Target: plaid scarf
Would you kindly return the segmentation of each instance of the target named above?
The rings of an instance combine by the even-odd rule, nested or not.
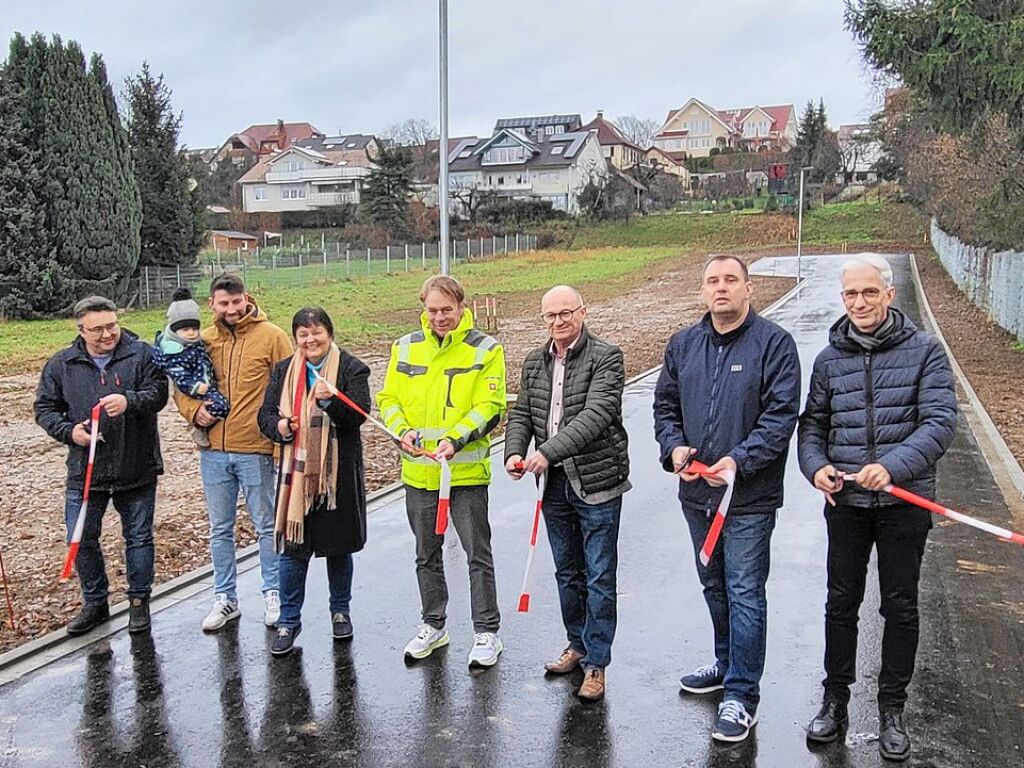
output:
[[[308,376],[305,356],[296,351],[288,368],[279,403],[280,418],[299,419],[292,442],[284,444],[282,463],[285,474],[279,486],[276,504],[275,527],[275,540],[278,551],[283,551],[283,543],[304,544],[304,521],[306,516],[316,505],[325,501],[329,509],[335,509],[339,450],[337,437],[327,416],[321,409],[311,387],[307,387]],[[322,377],[332,382],[337,381],[340,362],[340,350],[333,342],[321,370]]]

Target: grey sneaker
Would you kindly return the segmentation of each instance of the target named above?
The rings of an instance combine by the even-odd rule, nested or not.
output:
[[[277,634],[271,646],[271,654],[276,657],[284,656],[289,654],[293,651],[295,640],[301,632],[301,625],[293,627],[278,627]]]
[[[332,616],[332,631],[334,640],[351,640],[353,636],[353,626],[348,615],[336,611]]]
[[[686,692],[694,694],[704,694],[724,689],[724,673],[715,661],[715,663],[701,667],[689,674],[682,676],[679,681],[681,689]]]
[[[474,634],[474,644],[469,654],[468,663],[470,667],[490,667],[494,665],[503,649],[503,643],[496,633],[484,632]]]
[[[406,657],[419,660],[427,657],[435,650],[448,644],[450,639],[445,628],[437,629],[425,623],[420,626],[416,636],[406,646],[404,652]]]
[[[204,619],[202,623],[202,629],[206,632],[211,632],[219,630],[225,626],[229,621],[236,620],[240,617],[241,613],[237,603],[229,600],[226,594],[216,594],[213,606],[210,612]]]

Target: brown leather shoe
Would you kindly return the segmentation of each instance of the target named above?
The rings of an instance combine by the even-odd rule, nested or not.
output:
[[[598,668],[591,668],[586,671],[583,683],[576,695],[580,698],[591,701],[597,701],[603,699],[605,694],[605,674],[604,669]]]
[[[568,646],[556,661],[550,661],[543,666],[548,673],[560,675],[568,674],[576,669],[584,655]]]

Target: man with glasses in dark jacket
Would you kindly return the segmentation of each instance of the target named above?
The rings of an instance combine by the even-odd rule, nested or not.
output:
[[[799,408],[800,368],[796,345],[788,332],[757,314],[750,304],[753,287],[745,264],[736,256],[713,256],[704,265],[701,294],[708,311],[698,324],[676,333],[668,343],[654,398],[655,431],[663,467],[680,475],[679,496],[696,554],[700,552],[724,492],[725,476],[731,472],[736,480],[731,504],[719,542],[706,567],[697,559],[697,569],[714,628],[715,661],[682,677],[679,684],[686,693],[703,694],[725,689],[712,735],[719,742],[743,741],[757,721],[767,633],[767,604],[765,586],[769,571],[770,541],[778,508],[782,505],[784,467]],[[701,478],[686,470],[693,459],[708,465],[714,475]]]
[[[602,699],[605,693],[605,669],[610,662],[617,617],[616,598],[617,544],[622,495],[629,490],[627,440],[623,426],[621,404],[625,375],[621,349],[589,333],[584,323],[588,311],[578,291],[570,286],[555,286],[542,297],[541,317],[550,334],[550,340],[527,355],[522,368],[520,389],[515,406],[509,413],[505,447],[506,472],[518,481],[527,471],[546,478],[542,508],[554,561],[562,615],[569,642],[559,658],[544,665],[548,674],[568,674],[582,666],[585,678],[576,695],[589,702]],[[532,440],[536,451],[526,455]]]
[[[814,362],[809,393],[799,429],[799,459],[802,472],[824,495],[828,536],[824,698],[821,708],[808,727],[808,740],[819,742],[835,741],[848,723],[847,706],[856,670],[857,626],[871,550],[877,548],[882,615],[885,619],[878,689],[880,720],[879,749],[884,758],[903,761],[910,755],[910,739],[901,720],[919,641],[918,578],[931,519],[928,512],[896,501],[883,490],[891,483],[933,499],[935,491],[935,465],[953,441],[957,419],[957,404],[950,362],[935,336],[919,331],[909,318],[891,305],[895,297],[892,268],[881,256],[864,256],[846,262],[841,269],[842,297],[847,313],[830,328],[829,343]]]
[[[37,390],[34,408],[36,421],[52,438],[68,446],[65,516],[69,542],[83,501],[90,437],[92,407],[100,405],[99,435],[86,517],[76,563],[84,603],[80,613],[67,626],[68,635],[83,635],[109,618],[109,586],[99,541],[102,519],[111,500],[120,516],[126,549],[125,556],[129,603],[129,633],[145,632],[150,626],[149,600],[154,574],[153,524],[157,478],[163,470],[156,416],[166,403],[168,394],[167,378],[153,363],[150,346],[129,331],[120,328],[114,302],[95,295],[78,302],[73,310],[79,334],[70,347],[55,354],[45,365]]]

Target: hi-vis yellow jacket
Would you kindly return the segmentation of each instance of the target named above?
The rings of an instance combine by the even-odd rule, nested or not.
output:
[[[376,396],[382,420],[392,431],[401,436],[410,429],[419,431],[425,451],[433,451],[441,439],[448,439],[457,451],[450,463],[453,486],[487,485],[491,480],[490,433],[498,424],[504,409],[506,393],[504,351],[496,340],[473,328],[472,312],[465,308],[459,325],[440,341],[430,328],[426,313],[421,316],[421,330],[402,337],[393,344],[383,389]],[[428,457],[415,457],[402,453],[402,481],[410,486],[427,490],[438,490],[440,482],[440,465]]]

